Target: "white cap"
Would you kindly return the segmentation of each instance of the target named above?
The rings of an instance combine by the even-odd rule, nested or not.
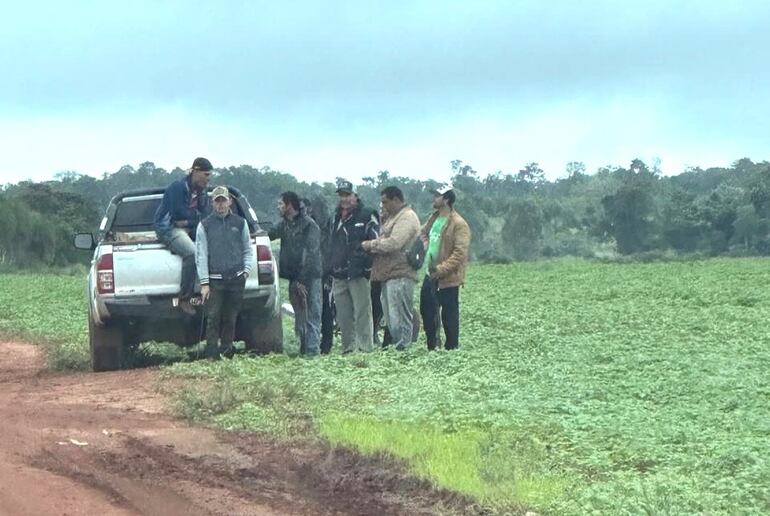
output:
[[[439,187],[434,191],[439,195],[443,195],[452,190],[453,190],[453,186],[451,184],[447,184]]]

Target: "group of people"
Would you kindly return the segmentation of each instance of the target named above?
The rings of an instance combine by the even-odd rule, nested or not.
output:
[[[407,350],[412,344],[415,318],[413,297],[419,276],[423,277],[419,300],[419,310],[430,351],[440,346],[439,327],[443,325],[445,349],[459,348],[459,288],[463,285],[471,237],[470,227],[455,209],[456,194],[450,185],[441,187],[434,192],[433,212],[423,226],[415,212],[405,201],[402,191],[397,186],[388,186],[381,191],[381,210],[365,207],[350,181],[342,181],[336,187],[338,202],[333,216],[327,221],[314,212],[309,201],[290,191],[283,192],[276,204],[281,221],[269,230],[270,240],[280,239],[279,276],[289,281],[289,296],[295,317],[295,329],[303,356],[314,356],[331,351],[335,319],[340,331],[343,353],[373,351],[377,324],[373,320],[373,299],[378,287],[384,320],[392,345],[399,350]],[[232,201],[226,186],[215,187],[209,200],[206,189],[213,168],[206,158],[197,158],[187,176],[168,187],[155,216],[155,229],[159,239],[183,259],[179,309],[192,314],[196,274],[201,286],[201,300],[205,303],[207,316],[206,356],[232,355],[235,324],[253,257],[247,222],[231,210]],[[420,255],[424,251],[424,261],[413,254]]]

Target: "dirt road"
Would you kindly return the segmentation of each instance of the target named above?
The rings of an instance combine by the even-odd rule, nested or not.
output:
[[[408,477],[398,465],[383,459],[364,459],[349,451],[332,450],[321,446],[281,444],[253,436],[232,434],[194,427],[166,415],[166,399],[157,392],[158,370],[149,369],[97,374],[57,374],[46,371],[41,350],[34,345],[0,342],[0,515],[211,515],[439,514],[475,512],[465,500]]]

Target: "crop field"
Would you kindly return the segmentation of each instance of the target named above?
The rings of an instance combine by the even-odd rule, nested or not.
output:
[[[521,264],[473,266],[461,296],[461,350],[427,353],[422,339],[410,352],[389,351],[308,360],[284,355],[254,359],[243,356],[219,362],[179,362],[166,369],[166,375],[192,379],[176,400],[179,413],[195,420],[292,438],[321,438],[371,454],[387,453],[403,459],[416,474],[468,495],[503,513],[531,510],[547,514],[757,514],[770,512],[770,261],[759,259],[725,259],[685,263],[601,264],[570,260]],[[51,342],[54,366],[83,365],[85,322],[81,277],[3,275],[0,293],[0,332]]]

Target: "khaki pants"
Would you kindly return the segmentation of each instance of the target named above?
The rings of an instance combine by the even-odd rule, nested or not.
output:
[[[369,279],[363,277],[349,280],[333,278],[333,295],[336,308],[336,315],[342,338],[342,352],[347,353],[358,350],[368,352],[373,350],[373,329],[371,296]]]

